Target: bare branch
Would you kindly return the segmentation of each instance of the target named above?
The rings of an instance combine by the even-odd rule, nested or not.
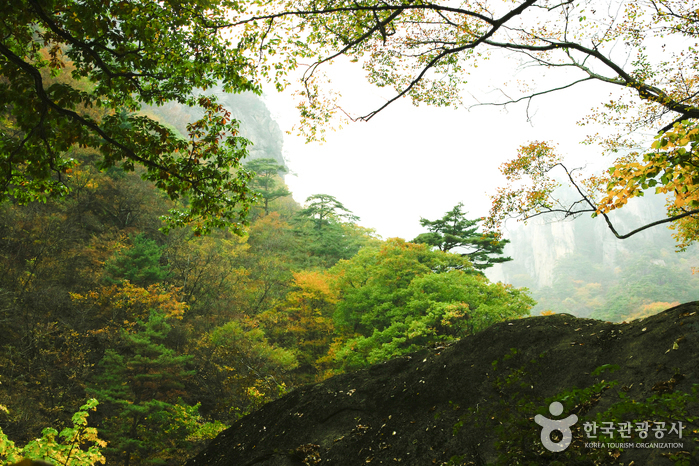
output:
[[[603,212],[599,212],[598,206],[583,192],[581,188],[575,180],[572,174],[576,169],[568,170],[566,166],[560,163],[553,166],[561,166],[564,170],[570,182],[581,197],[581,199],[573,203],[568,208],[549,209],[531,214],[525,214],[524,220],[546,214],[557,213],[563,213],[565,218],[578,216],[583,213],[598,213],[602,215],[609,229],[617,239],[626,239],[634,235],[652,227],[672,222],[692,215],[699,214],[699,209],[690,210],[670,217],[652,222],[635,229],[630,232],[625,234],[621,234],[617,231],[608,215]],[[581,209],[575,209],[575,206],[581,203],[586,204],[590,207]]]
[[[498,103],[481,103],[475,104],[469,107],[469,109],[474,107],[481,106],[505,106],[518,103],[524,100],[532,100],[533,98],[555,92],[572,87],[580,83],[593,80],[595,79],[592,77],[586,77],[565,85],[530,94],[526,96],[521,97],[517,99],[512,99],[506,102]]]
[[[660,89],[642,82],[630,75],[619,66],[596,49],[591,49],[580,44],[572,42],[551,42],[546,45],[533,45],[510,43],[504,43],[486,40],[485,43],[492,46],[515,51],[530,51],[577,50],[598,60],[617,74],[620,78],[609,78],[595,73],[590,69],[578,63],[570,63],[585,72],[592,78],[612,84],[636,89],[642,99],[656,103],[670,110],[682,114],[684,118],[699,119],[699,108],[679,102]]]
[[[694,210],[688,211],[683,213],[650,223],[636,229],[624,235],[620,235],[613,226],[610,220],[606,214],[602,213],[609,228],[615,236],[619,239],[625,239],[649,228],[663,224],[672,222],[691,215],[699,214],[699,208]]]

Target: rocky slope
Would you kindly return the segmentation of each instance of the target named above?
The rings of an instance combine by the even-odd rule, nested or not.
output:
[[[448,347],[436,347],[297,390],[247,416],[214,439],[207,449],[188,462],[187,466],[375,465],[380,464],[433,465],[533,464],[617,464],[632,465],[699,464],[697,436],[699,407],[690,387],[699,382],[699,302],[685,304],[641,321],[619,324],[577,318],[567,314],[529,318],[501,323]],[[662,421],[668,429],[673,422],[683,422],[682,438],[668,432],[657,442],[672,442],[672,448],[615,448],[593,448],[583,427],[585,422],[613,422],[616,427],[622,420],[650,422],[651,433],[642,441],[638,431],[630,441],[650,442]],[[537,413],[556,420],[575,414],[579,418],[572,430],[572,442],[564,452],[552,452],[541,446],[541,427],[533,421]],[[553,400],[563,402],[563,412],[557,417],[547,411]],[[621,396],[634,401],[625,415]],[[619,441],[619,431],[612,431],[612,442]],[[551,441],[561,440],[556,432]]]

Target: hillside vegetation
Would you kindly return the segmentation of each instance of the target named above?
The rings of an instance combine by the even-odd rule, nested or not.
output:
[[[250,224],[240,236],[221,229],[202,236],[195,226],[162,232],[162,215],[188,200],[173,202],[134,172],[115,167],[99,171],[93,150],[75,147],[70,155],[80,162],[64,176],[69,192],[64,198],[27,203],[7,202],[0,205],[0,324],[0,404],[9,410],[0,416],[0,428],[17,445],[0,444],[0,459],[6,461],[26,455],[63,463],[57,445],[94,445],[110,464],[177,464],[196,452],[219,431],[268,402],[304,384],[474,334],[496,322],[528,315],[534,301],[521,289],[490,281],[464,257],[397,238],[384,240],[356,223],[359,219],[330,194],[311,195],[303,207],[294,202],[279,175],[286,169],[273,158],[253,159],[247,166],[258,171],[250,184],[259,197],[249,216]],[[73,425],[72,413],[80,411],[99,434],[77,438],[41,437],[44,427],[85,429]]]
[[[680,253],[670,230],[662,227],[649,229],[622,242],[614,237],[603,224],[590,218],[581,218],[574,221],[553,223],[549,222],[533,222],[525,227],[516,229],[508,235],[512,243],[505,245],[505,253],[516,256],[516,260],[505,263],[485,272],[491,279],[529,288],[537,304],[532,310],[532,314],[550,311],[617,322],[645,317],[682,303],[696,300],[699,295],[699,274],[693,272],[699,262],[699,246],[690,246]],[[663,215],[664,196],[657,196],[644,202],[633,202],[626,211],[621,211],[614,218],[628,230]]]
[[[687,250],[699,239],[699,22],[697,0],[468,2],[276,0],[5,0],[0,31],[0,462],[11,465],[24,456],[66,466],[163,464],[236,464],[472,464],[697,464],[697,302],[622,324],[576,318],[561,311],[618,320],[648,316],[680,300],[694,301],[697,282],[682,263],[651,243],[618,258],[601,279],[568,274],[571,262],[595,269],[585,249],[550,270],[547,294],[538,294],[548,316],[528,318],[535,301],[527,289],[489,280],[483,270],[507,261],[501,232],[507,219],[597,217],[616,239],[628,238],[660,225],[672,228],[678,249]],[[596,106],[579,117],[595,172],[571,166],[553,140],[523,141],[500,167],[504,184],[493,187],[489,217],[467,219],[460,203],[442,219],[420,221],[428,231],[411,241],[380,238],[332,194],[316,193],[297,205],[285,183],[280,131],[258,99],[265,81],[281,92],[297,80],[298,132],[312,142],[349,120],[368,122],[399,99],[439,106],[524,105],[527,120],[537,113],[531,102],[547,102],[556,115],[573,107],[570,95]],[[323,74],[333,61],[356,65],[381,94],[375,106],[356,114],[333,85],[352,82]],[[500,143],[515,133],[495,120],[466,132],[454,154],[504,160]],[[628,229],[615,215],[629,209],[629,201],[653,192],[666,198],[663,215]],[[595,449],[582,440],[592,422],[624,423],[630,444]],[[583,421],[569,437],[565,427],[553,436],[562,452],[551,452],[548,414]],[[454,168],[420,152],[415,164],[429,177]],[[426,134],[417,120],[403,133],[384,131],[384,138],[442,137],[442,131]],[[474,163],[458,183],[492,179]],[[552,125],[541,137],[568,138],[570,133]],[[638,447],[651,434],[671,446]],[[488,81],[494,86],[479,97],[471,83]],[[487,150],[475,149],[474,139],[488,141]],[[421,196],[442,195],[416,187]],[[564,184],[575,197],[560,196]],[[617,438],[606,432],[599,442]]]

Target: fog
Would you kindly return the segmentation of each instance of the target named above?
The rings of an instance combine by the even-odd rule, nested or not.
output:
[[[591,129],[577,126],[576,121],[585,116],[595,102],[590,96],[610,96],[607,92],[601,93],[599,85],[587,84],[535,98],[527,111],[527,102],[502,107],[473,105],[477,103],[472,96],[477,96],[481,102],[502,100],[502,94],[494,88],[507,81],[524,79],[535,70],[521,70],[515,75],[517,64],[502,60],[478,69],[477,79],[470,80],[463,97],[466,108],[440,108],[424,105],[415,107],[406,99],[395,102],[368,122],[350,123],[343,128],[327,134],[326,143],[306,143],[303,137],[285,133],[284,156],[292,173],[286,180],[296,200],[302,204],[309,195],[320,193],[333,195],[361,218],[360,225],[375,229],[383,237],[400,237],[411,239],[421,232],[419,217],[438,218],[459,202],[463,202],[471,217],[485,216],[490,206],[489,195],[506,182],[497,169],[500,164],[515,157],[519,146],[533,140],[554,141],[574,166],[590,163],[599,150],[578,144]],[[388,95],[366,84],[359,68],[346,65],[329,68],[333,85],[343,93],[343,108],[360,115],[379,107]],[[263,99],[284,131],[290,131],[299,118],[290,92],[267,91]],[[503,76],[502,82],[487,80],[492,76]]]

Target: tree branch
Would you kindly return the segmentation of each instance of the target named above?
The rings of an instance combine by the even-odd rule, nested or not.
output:
[[[145,77],[160,79],[164,78],[163,76],[151,75],[145,75],[137,73],[116,73],[111,68],[93,48],[87,44],[79,40],[59,27],[46,13],[37,2],[36,0],[31,0],[29,2],[36,13],[48,27],[52,31],[64,40],[69,44],[81,50],[91,57],[100,69],[111,78],[122,77],[126,78]],[[133,82],[140,92],[140,87],[137,81]]]
[[[364,6],[358,5],[347,7],[328,8],[316,10],[307,10],[285,11],[268,15],[252,16],[243,20],[218,26],[221,28],[228,28],[242,25],[257,21],[275,19],[292,16],[314,16],[361,11],[376,12],[400,10],[426,10],[431,11],[462,14],[476,18],[492,25],[496,23],[492,18],[473,11],[428,3],[429,4],[412,5],[414,4],[376,6]]]
[[[620,235],[616,230],[609,219],[606,213],[602,213],[609,228],[615,236],[619,239],[625,239],[642,231],[655,226],[675,221],[685,217],[699,213],[699,209],[695,209],[687,212],[650,223],[634,230],[624,235]]]
[[[566,166],[561,163],[557,163],[552,168],[558,165],[562,167],[566,173],[570,182],[574,187],[582,199],[575,202],[565,209],[551,209],[533,214],[525,214],[524,220],[541,215],[551,213],[563,213],[565,217],[574,217],[583,213],[589,212],[602,214],[609,229],[618,239],[626,239],[649,228],[678,220],[682,218],[696,214],[699,214],[699,209],[692,210],[660,220],[649,223],[627,233],[622,235],[617,231],[607,213],[599,212],[597,205],[585,194],[575,180],[572,175],[573,170],[568,170]],[[574,206],[580,203],[588,204],[590,208],[586,208],[579,210],[574,210]]]
[[[609,78],[593,72],[587,67],[576,62],[569,64],[586,72],[591,78],[617,85],[636,89],[641,98],[658,104],[674,112],[681,114],[684,119],[699,119],[699,108],[695,106],[684,104],[673,99],[662,90],[639,81],[625,71],[618,65],[598,51],[573,42],[551,42],[546,45],[532,45],[484,41],[489,45],[515,51],[535,51],[539,52],[557,50],[576,50],[598,60],[617,74],[622,79]]]
[[[379,22],[373,27],[359,37],[351,41],[344,47],[336,53],[329,56],[314,63],[307,69],[302,78],[304,82],[310,79],[316,69],[324,63],[328,62],[342,55],[349,50],[372,36],[375,32],[379,31],[387,25],[402,13],[403,9],[397,9],[383,21]]]
[[[183,181],[191,184],[192,188],[196,190],[196,182],[165,166],[158,164],[140,156],[133,150],[115,139],[105,132],[100,126],[90,119],[82,117],[74,111],[62,107],[58,105],[49,98],[43,86],[43,79],[40,72],[34,67],[20,58],[2,43],[0,43],[0,53],[33,78],[36,94],[43,104],[80,125],[93,131],[101,137],[106,142],[122,151],[127,158],[137,161],[145,166],[158,170],[166,172],[171,176]]]
[[[480,103],[472,105],[469,109],[474,107],[483,106],[505,106],[513,104],[520,102],[524,100],[530,100],[536,97],[558,91],[572,87],[580,83],[592,80],[594,80],[594,78],[588,76],[588,77],[580,79],[571,83],[558,87],[539,92],[533,93],[526,96],[521,97],[517,99],[512,99],[506,102],[502,103]]]
[[[492,22],[492,27],[488,32],[466,45],[447,50],[439,54],[431,60],[413,80],[400,92],[380,107],[366,115],[352,120],[368,121],[374,116],[400,98],[408,94],[413,87],[422,80],[428,71],[432,68],[443,58],[449,55],[461,52],[469,49],[473,49],[482,43],[487,43],[487,39],[493,35],[501,27],[508,21],[514,17],[521,14],[528,8],[534,4],[537,0],[526,0],[526,1],[497,20]]]

